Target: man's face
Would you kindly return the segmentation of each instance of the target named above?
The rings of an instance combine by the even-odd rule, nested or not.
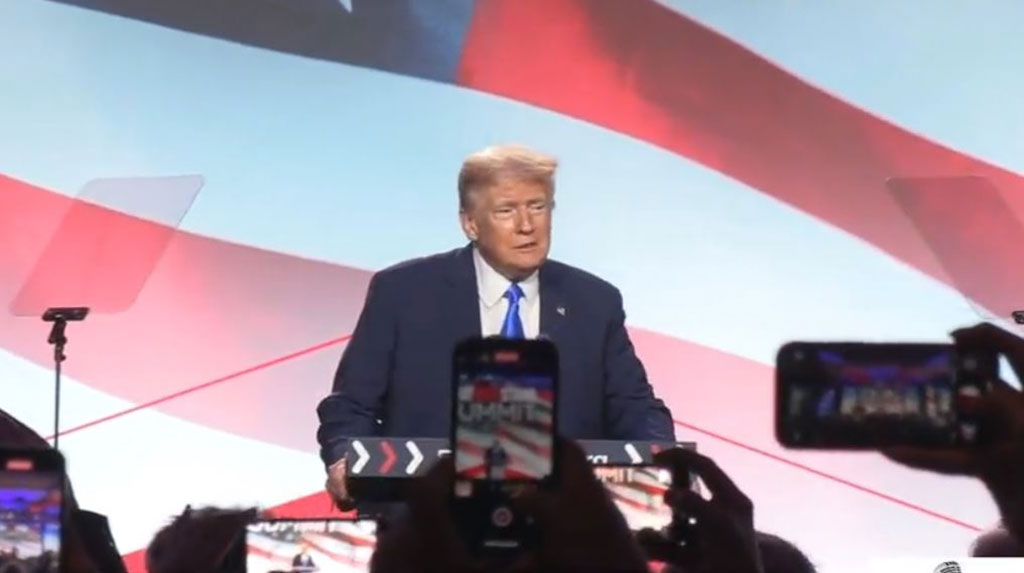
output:
[[[551,216],[553,200],[547,188],[539,183],[509,179],[470,194],[468,206],[459,214],[462,226],[468,238],[475,242],[485,260],[499,272],[511,280],[520,280],[527,277],[540,267],[546,259],[550,248]]]

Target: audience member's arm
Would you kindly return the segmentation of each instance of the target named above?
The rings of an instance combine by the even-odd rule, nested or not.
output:
[[[946,474],[969,475],[979,477],[990,491],[1002,515],[1003,522],[1016,539],[1024,543],[1024,394],[997,379],[990,394],[979,398],[964,396],[957,397],[960,410],[980,418],[980,434],[983,444],[970,448],[932,449],[902,447],[888,449],[883,453],[892,459],[907,466]],[[992,325],[984,324],[953,333],[957,346],[1003,353],[1019,379],[1024,379],[1024,340]]]
[[[694,516],[698,520],[695,547],[684,547],[664,533],[646,529],[640,532],[638,539],[652,559],[665,562],[693,573],[763,573],[753,521],[753,503],[711,459],[691,450],[675,448],[657,453],[656,462],[672,470],[674,486],[666,493],[666,500],[678,514]],[[698,475],[712,495],[708,501],[689,488],[689,471]]]

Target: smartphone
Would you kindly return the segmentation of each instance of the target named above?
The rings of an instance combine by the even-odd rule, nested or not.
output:
[[[673,485],[672,473],[668,469],[654,465],[598,465],[594,467],[595,476],[605,487],[610,497],[624,517],[629,528],[634,532],[649,528],[666,534],[683,547],[694,546],[696,539],[698,522],[696,516],[673,512],[673,508],[664,502],[664,495]],[[700,495],[699,479],[690,474],[688,488]]]
[[[556,481],[557,463],[553,454],[555,429],[557,425],[559,363],[556,349],[549,340],[475,339],[461,342],[454,351],[451,435],[455,472],[452,485],[451,500],[455,521],[468,545],[476,553],[506,554],[517,552],[536,542],[535,530],[529,520],[515,511],[510,499],[516,490],[538,487],[552,487]]]
[[[64,491],[64,459],[58,451],[49,449],[25,450],[0,449],[0,562],[19,571],[39,573],[60,571],[64,545],[65,516]]]
[[[364,519],[350,520],[333,519],[258,519],[248,524],[246,534],[246,572],[251,573],[276,573],[283,572],[302,573],[344,571],[369,571],[372,554],[376,546],[377,521]]]
[[[956,405],[956,395],[980,395],[988,391],[998,374],[998,355],[958,349],[950,344],[888,343],[847,343],[793,342],[783,346],[777,354],[776,375],[776,437],[783,446],[791,448],[844,449],[875,449],[888,446],[947,447],[975,444],[980,439],[977,421],[959,411]]]

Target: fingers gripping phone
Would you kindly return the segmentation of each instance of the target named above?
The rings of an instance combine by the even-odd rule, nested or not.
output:
[[[13,567],[17,570],[36,573],[61,571],[66,521],[64,497],[64,461],[60,453],[54,450],[39,449],[35,450],[0,450],[0,564]]]
[[[557,470],[553,453],[557,411],[558,379],[558,359],[556,349],[549,340],[468,339],[459,344],[454,353],[451,435],[455,470],[451,496],[454,518],[463,538],[474,553],[498,553],[515,552],[533,543],[535,536],[531,522],[516,511],[511,499],[517,489],[547,486],[554,482]]]
[[[680,546],[692,545],[696,541],[697,521],[695,516],[675,512],[664,500],[665,493],[673,486],[672,471],[656,465],[599,465],[594,467],[595,476],[604,485],[612,500],[623,515],[630,530],[635,532],[645,529],[650,529],[663,533]],[[696,493],[701,494],[698,478],[690,473],[688,488]]]
[[[781,444],[791,448],[868,449],[901,445],[923,447],[949,447],[975,444],[979,438],[977,422],[956,406],[958,394],[978,396],[986,392],[998,374],[998,356],[961,349],[949,344],[888,343],[884,344],[795,342],[784,345],[777,354],[776,377],[776,437]]]

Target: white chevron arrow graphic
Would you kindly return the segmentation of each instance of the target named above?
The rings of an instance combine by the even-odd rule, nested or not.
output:
[[[406,473],[410,475],[414,474],[414,473],[422,461],[423,460],[423,456],[419,449],[412,440],[406,442],[406,447],[412,456],[412,459],[406,467]]]
[[[636,448],[632,443],[627,443],[623,445],[627,454],[630,458],[632,464],[639,464],[643,462],[643,458],[639,453]]]
[[[351,472],[356,474],[360,473],[363,468],[369,460],[370,456],[364,445],[358,440],[353,440],[352,445],[358,455],[358,459],[356,461],[351,467]]]

